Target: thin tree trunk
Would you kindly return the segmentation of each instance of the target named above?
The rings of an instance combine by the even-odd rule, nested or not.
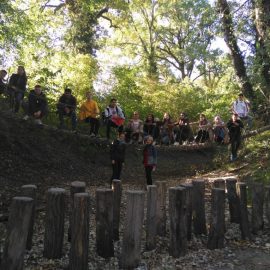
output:
[[[231,15],[229,6],[227,0],[218,0],[217,3],[220,12],[222,17],[221,16],[222,26],[223,24],[224,37],[225,41],[231,52],[234,67],[236,74],[240,81],[242,88],[243,92],[248,98],[253,99],[254,95],[253,89],[251,84],[247,75],[246,69],[243,57],[237,43],[237,39],[234,32],[232,17]]]

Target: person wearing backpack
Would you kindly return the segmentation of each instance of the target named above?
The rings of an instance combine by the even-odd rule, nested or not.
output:
[[[125,116],[123,110],[117,105],[117,101],[115,98],[111,98],[109,106],[105,109],[104,115],[106,124],[106,136],[108,140],[110,139],[110,135],[111,129],[112,127],[117,129],[119,134],[120,133],[123,132],[123,125],[125,120]]]
[[[244,97],[243,93],[240,93],[237,100],[233,102],[232,107],[232,112],[237,114],[240,119],[243,120],[247,120],[247,124],[248,128],[251,128],[252,126],[252,118],[250,115],[250,104]]]

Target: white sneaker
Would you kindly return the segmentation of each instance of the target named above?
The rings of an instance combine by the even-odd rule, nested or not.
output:
[[[174,145],[177,146],[179,145],[179,142],[175,142]]]
[[[92,133],[90,135],[91,138],[95,137],[95,135],[96,134]]]
[[[40,119],[36,119],[35,122],[36,124],[41,125],[43,124],[41,120]]]
[[[25,121],[29,119],[29,117],[30,116],[26,115],[23,117],[23,121],[24,119]]]

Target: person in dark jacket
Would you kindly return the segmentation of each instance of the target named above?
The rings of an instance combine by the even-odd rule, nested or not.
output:
[[[59,113],[60,128],[64,128],[64,116],[67,116],[71,118],[72,130],[76,130],[77,125],[76,108],[77,102],[76,98],[72,95],[72,93],[71,89],[67,88],[66,88],[63,95],[60,98],[57,105],[58,115]]]
[[[6,90],[7,84],[6,79],[5,79],[7,75],[7,71],[5,70],[0,70],[0,95],[2,94],[6,94]]]
[[[26,73],[24,67],[22,66],[18,66],[18,69],[16,74],[12,74],[10,78],[8,88],[8,92],[10,100],[10,106],[14,111],[16,113],[18,112],[23,99],[26,91],[27,79]]]
[[[145,170],[147,185],[152,185],[152,171],[155,171],[157,162],[157,152],[155,147],[153,144],[153,137],[151,136],[147,136],[146,139],[146,144],[143,150],[143,162]]]
[[[123,133],[119,133],[118,137],[116,140],[115,139],[111,145],[110,154],[112,166],[113,173],[111,179],[111,184],[113,179],[117,179],[120,180],[121,173],[123,164],[124,164],[125,158],[125,151],[126,147],[125,140],[125,134]]]
[[[45,95],[42,91],[42,89],[40,85],[36,85],[34,89],[35,90],[30,91],[28,98],[28,102],[23,103],[22,106],[26,114],[24,118],[22,119],[26,120],[30,117],[33,117],[36,121],[37,124],[42,124],[42,118],[47,115],[48,109],[47,100]]]
[[[189,124],[189,120],[187,116],[183,111],[181,114],[180,112],[180,116],[178,120],[175,124],[176,127],[175,130],[176,135],[175,144],[179,144],[182,145],[183,143],[184,142],[193,139],[192,132]]]
[[[231,148],[231,161],[235,161],[237,158],[237,152],[240,146],[241,142],[241,130],[244,126],[243,127],[243,123],[239,118],[237,113],[233,113],[232,116],[232,118],[228,121],[227,126],[229,133]]]

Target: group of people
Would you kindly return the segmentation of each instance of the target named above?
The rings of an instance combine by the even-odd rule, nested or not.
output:
[[[204,114],[200,114],[198,122],[190,123],[188,116],[185,112],[181,112],[177,121],[174,121],[168,112],[165,112],[162,120],[155,118],[153,114],[148,114],[145,120],[141,120],[137,110],[132,115],[126,126],[124,126],[125,120],[125,114],[115,98],[111,99],[109,104],[101,114],[97,101],[93,100],[91,91],[86,92],[85,96],[85,100],[80,107],[78,117],[76,111],[77,105],[77,101],[70,88],[66,88],[57,103],[57,111],[59,119],[59,128],[65,128],[64,117],[70,117],[72,130],[76,131],[78,119],[90,124],[90,136],[94,137],[99,136],[100,123],[103,122],[106,127],[106,137],[110,140],[112,128],[116,129],[119,136],[112,144],[111,152],[111,156],[113,168],[113,175],[111,179],[120,178],[121,169],[124,158],[124,147],[123,143],[138,143],[145,144],[145,148],[143,160],[146,169],[147,183],[151,184],[151,172],[155,169],[156,163],[156,151],[154,145],[159,144],[167,145],[171,144],[178,145],[193,143],[204,143],[208,141],[214,141],[220,144],[226,144],[231,143],[231,160],[234,161],[237,157],[237,151],[241,142],[241,130],[243,127],[243,119],[247,120],[248,126],[251,127],[252,123],[252,119],[250,115],[250,104],[245,100],[244,95],[240,93],[237,100],[232,104],[232,116],[226,125],[219,115],[215,116],[213,122],[209,121]],[[16,114],[21,106],[25,114],[24,119],[33,118],[38,124],[42,124],[42,120],[48,113],[48,104],[46,96],[42,89],[41,85],[37,85],[30,91],[26,100],[24,98],[26,92],[27,78],[25,70],[23,66],[19,66],[16,74],[12,74],[9,80],[6,80],[7,74],[6,70],[0,70],[0,94],[4,94],[8,97],[10,106]],[[196,136],[193,136],[192,125],[198,125],[198,130]]]

